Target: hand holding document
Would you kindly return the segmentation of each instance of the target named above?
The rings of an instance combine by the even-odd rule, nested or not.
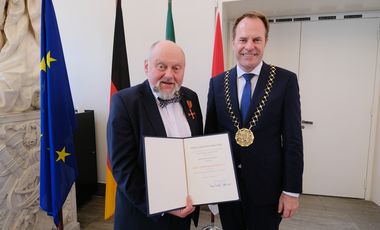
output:
[[[171,211],[169,213],[178,217],[183,218],[190,214],[191,213],[195,210],[195,208],[192,204],[192,201],[189,195],[188,197],[187,195],[186,200],[186,207],[182,209],[179,209]]]
[[[228,134],[221,134],[188,138],[168,138],[144,137],[145,151],[145,162],[148,205],[149,214],[153,214],[185,207],[187,195],[190,195],[194,205],[224,202],[231,201],[239,199],[231,149]]]

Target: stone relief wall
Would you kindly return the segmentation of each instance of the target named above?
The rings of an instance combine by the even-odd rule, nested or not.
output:
[[[33,229],[40,220],[41,215],[38,215],[39,209],[39,128],[39,121],[37,115],[37,119],[23,122],[13,122],[0,124],[0,184],[2,185],[0,189],[0,229]]]
[[[29,113],[0,116],[0,215],[0,229],[5,230],[29,230],[33,229],[38,230],[53,229],[54,225],[51,217],[48,217],[45,212],[41,211],[39,207],[39,172],[40,166],[39,162],[40,134],[40,128],[39,111]],[[79,224],[77,223],[75,194],[75,190],[72,190],[66,201],[63,209],[65,229],[79,229]]]
[[[39,160],[40,136],[39,93],[40,83],[39,79],[40,67],[40,22],[41,0],[0,0],[0,230],[42,230],[55,228],[52,220],[39,206]],[[63,221],[65,230],[75,230],[80,228],[77,221],[75,187],[74,185],[72,190],[68,196],[63,208]]]
[[[0,95],[0,114],[12,112],[22,112],[39,108],[39,78],[40,66],[39,61],[40,57],[39,53],[40,35],[40,22],[41,0],[0,0]]]

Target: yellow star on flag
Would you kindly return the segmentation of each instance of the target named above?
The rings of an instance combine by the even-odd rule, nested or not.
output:
[[[45,57],[43,57],[40,63],[40,67],[42,71],[46,72],[46,66]]]
[[[46,63],[47,65],[50,69],[50,66],[51,62],[55,62],[56,60],[55,58],[51,57],[50,51],[47,53],[46,60],[45,62],[45,57],[43,57],[40,63],[40,67],[42,71],[46,72]]]
[[[69,156],[70,155],[72,154],[66,152],[65,147],[60,151],[56,151],[58,155],[58,157],[56,161],[56,162],[60,160],[63,160],[61,161],[65,162],[65,157]]]

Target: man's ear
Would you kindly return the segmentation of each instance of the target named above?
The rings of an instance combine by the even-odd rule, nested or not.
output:
[[[144,62],[144,71],[147,75],[148,70],[148,66],[149,64],[147,59],[145,59]]]

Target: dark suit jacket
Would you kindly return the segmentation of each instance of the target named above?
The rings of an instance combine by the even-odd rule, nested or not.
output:
[[[237,145],[234,138],[237,130],[234,126],[227,110],[223,84],[225,72],[210,80],[205,129],[205,134],[229,131],[232,142],[232,148],[235,162],[235,166],[241,165],[242,167],[236,169],[238,176],[243,205],[265,205],[278,203],[278,199],[282,191],[301,193],[302,189],[303,155],[299,88],[295,74],[282,68],[276,67],[276,75],[270,95],[257,124],[253,129],[255,138],[253,144],[248,147],[241,147]],[[264,62],[253,96],[249,111],[251,117],[263,95],[265,86],[269,76],[269,66]],[[231,91],[232,108],[236,116],[241,120],[237,92],[237,76],[236,67],[231,69],[229,83]],[[244,123],[245,128],[249,126]]]
[[[173,229],[169,226],[176,222],[180,225],[184,222],[190,223],[190,217],[184,219],[175,217],[169,214],[163,216],[159,215],[151,217],[147,217],[147,206],[144,165],[143,148],[143,136],[149,136],[166,137],[166,132],[157,105],[156,101],[147,80],[145,82],[136,86],[126,89],[120,91],[113,96],[110,111],[107,128],[107,136],[108,148],[113,175],[117,183],[116,205],[115,216],[115,229],[150,229]],[[181,103],[193,136],[199,135],[203,135],[203,127],[201,111],[196,93],[185,87],[181,87],[180,92],[182,96]],[[187,104],[187,100],[191,100],[192,104],[192,111],[196,113],[195,120],[188,116],[189,108]],[[198,220],[199,209],[191,215],[196,224]],[[175,227],[174,229],[182,229],[181,227]]]

